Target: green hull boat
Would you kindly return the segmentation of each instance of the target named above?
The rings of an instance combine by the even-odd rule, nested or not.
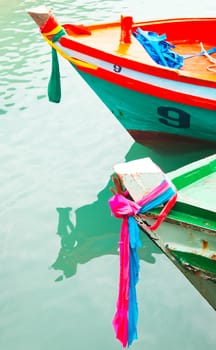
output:
[[[193,285],[215,310],[216,308],[216,195],[216,154],[195,162],[164,175],[168,180],[175,190],[177,195],[176,200],[170,209],[165,215],[163,210],[167,203],[149,210],[144,213],[137,212],[134,217],[140,228],[162,251],[178,268],[189,280]],[[159,181],[162,171],[156,166],[149,169],[145,161],[151,158],[145,158],[130,162],[116,165],[114,168],[114,181],[118,194],[125,194],[127,189],[127,197],[134,202],[139,203],[140,199],[148,193],[152,184],[146,184],[146,181],[152,182]],[[156,229],[152,229],[153,225],[161,215],[163,213],[160,225]]]
[[[216,145],[216,120],[215,116],[216,106],[215,88],[216,90],[215,67],[210,63],[216,59],[215,34],[216,18],[184,18],[162,19],[138,22],[134,21],[132,16],[121,16],[117,22],[105,22],[82,25],[73,23],[60,24],[50,9],[45,6],[41,6],[27,11],[39,27],[44,40],[52,47],[52,73],[48,88],[49,101],[60,102],[61,97],[60,78],[57,57],[57,53],[64,57],[71,65],[72,70],[76,70],[81,77],[113,114],[123,127],[133,138],[137,142],[154,149],[162,147],[167,150],[174,146],[176,150],[183,147],[187,149]],[[171,46],[172,50],[167,48]]]

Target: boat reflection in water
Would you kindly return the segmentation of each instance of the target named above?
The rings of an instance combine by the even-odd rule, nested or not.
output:
[[[88,205],[82,206],[75,211],[76,220],[76,224],[72,224],[71,216],[73,213],[71,207],[60,208],[56,208],[58,217],[57,235],[60,237],[61,246],[57,257],[51,268],[62,272],[55,280],[60,281],[65,278],[69,278],[76,274],[78,265],[87,263],[94,258],[106,255],[118,255],[118,245],[120,225],[120,221],[115,219],[111,214],[108,202],[111,196],[110,188],[113,184],[111,178],[104,189],[99,193],[96,201]],[[149,149],[135,142],[125,156],[125,160],[128,161],[144,157],[149,157],[157,164],[161,167],[164,172],[169,172],[204,157],[215,153],[215,149],[207,149],[204,151],[187,152],[183,157],[181,153],[173,155],[169,154],[163,154]],[[162,254],[161,250],[146,236],[141,234],[142,246],[139,250],[139,255],[140,259],[148,263],[152,264],[156,262],[155,254]],[[202,278],[185,269],[181,270],[187,278],[191,281],[198,291],[202,292]],[[212,301],[216,290],[216,283],[210,280],[206,282]]]

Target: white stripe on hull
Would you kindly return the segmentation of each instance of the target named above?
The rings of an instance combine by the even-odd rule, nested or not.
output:
[[[55,43],[57,47],[70,57],[83,61],[96,66],[105,70],[109,72],[114,73],[123,77],[133,79],[142,83],[147,83],[153,86],[162,88],[167,89],[174,92],[181,93],[197,97],[209,99],[216,102],[216,92],[215,88],[206,87],[198,85],[185,83],[164,78],[148,74],[143,73],[130,69],[122,67],[121,68],[120,72],[115,72],[114,68],[116,63],[110,63],[76,51],[66,48],[57,42]]]

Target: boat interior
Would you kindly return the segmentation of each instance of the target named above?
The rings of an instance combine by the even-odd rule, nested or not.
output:
[[[181,169],[176,170],[169,174],[169,176],[175,185],[178,190],[178,202],[184,203],[192,206],[212,212],[212,218],[215,222],[216,214],[216,203],[214,199],[216,187],[216,155],[213,155],[206,158],[209,161],[205,163],[205,159],[197,162],[198,166],[193,168],[193,163],[190,164],[184,167],[185,171],[183,173]]]
[[[122,17],[120,22],[117,22],[84,26],[78,26],[71,24],[65,24],[64,27],[68,35],[74,40],[105,52],[116,55],[149,65],[158,66],[158,65],[132,33],[138,28],[144,31],[152,32],[156,33],[160,36],[165,34],[166,41],[175,46],[171,49],[176,53],[184,57],[182,66],[180,69],[184,75],[192,75],[209,80],[216,81],[216,38],[214,34],[216,26],[216,18],[196,18],[170,19],[156,21],[156,20],[137,23],[133,23],[132,17]],[[125,18],[130,20],[125,22]],[[209,49],[213,52],[208,53]]]

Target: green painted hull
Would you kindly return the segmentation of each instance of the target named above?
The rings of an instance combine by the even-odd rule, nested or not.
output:
[[[159,227],[155,233],[146,229],[146,222],[151,225],[153,221],[146,219],[143,226],[143,220],[138,220],[140,227],[150,238],[177,267],[189,280],[214,309],[216,309],[216,256],[214,257],[216,250],[216,232],[201,231],[199,226],[190,227],[185,225],[183,222],[179,223],[171,223],[165,222]]]
[[[171,142],[179,147],[179,141],[183,147],[185,143],[188,149],[188,144],[198,144],[215,143],[215,125],[216,127],[215,111],[199,108],[170,101],[167,96],[160,98],[137,92],[137,91],[120,86],[86,73],[78,71],[82,77],[114,115],[121,124],[131,135],[137,142],[147,145],[158,145],[163,146]]]

